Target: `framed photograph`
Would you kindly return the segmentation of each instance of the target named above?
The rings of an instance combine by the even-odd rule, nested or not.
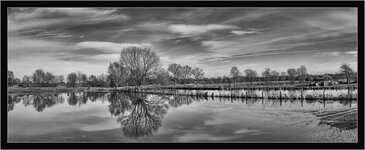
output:
[[[345,149],[364,148],[364,78],[363,74],[364,26],[364,1],[358,1],[189,1],[104,1],[1,1],[2,61],[2,76],[7,72],[7,80],[3,76],[1,110],[2,121],[1,148],[39,149],[43,148],[124,149],[173,149],[202,148],[207,149],[308,148]]]

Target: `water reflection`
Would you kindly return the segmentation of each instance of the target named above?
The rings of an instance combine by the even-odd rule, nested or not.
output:
[[[16,103],[18,103],[22,100],[17,96],[9,96],[8,94],[7,105],[7,110],[8,112],[13,110]]]
[[[156,96],[148,96],[144,94],[126,94],[126,96],[121,96],[117,93],[112,93],[111,96],[112,98],[110,99],[111,103],[109,106],[109,110],[112,115],[117,116],[117,122],[122,125],[122,130],[124,135],[130,137],[136,137],[147,136],[152,135],[152,133],[158,130],[161,125],[161,121],[164,116],[167,112],[168,106],[163,100]]]
[[[30,105],[38,112],[43,112],[46,108],[51,107],[57,104],[61,104],[64,102],[64,98],[63,97],[58,95],[59,94],[48,94],[44,95],[28,95],[12,96],[8,96],[8,112],[12,111],[14,109],[14,105],[19,102],[22,101],[25,107],[26,106]]]
[[[66,93],[52,94],[30,95],[22,95],[14,96],[8,95],[7,106],[9,112],[13,110],[15,105],[16,104],[22,101],[25,107],[26,106],[30,105],[34,107],[37,112],[43,112],[47,108],[49,108],[57,104],[63,104],[66,98],[68,105],[73,106],[80,106],[85,105],[89,101],[93,102],[100,101],[106,101],[110,103],[109,108],[110,113],[114,116],[118,116],[126,113],[127,110],[132,110],[137,105],[141,105],[143,106],[152,104],[152,102],[157,102],[165,104],[170,107],[177,108],[184,105],[189,105],[195,101],[197,102],[204,101],[208,101],[207,97],[186,96],[168,95],[151,95],[141,94],[121,93],[89,92],[79,92],[77,93]],[[308,107],[321,105],[322,109],[327,107],[327,105],[332,105],[332,104],[345,106],[350,108],[356,106],[356,101],[346,100],[335,101],[333,100],[313,100],[275,99],[267,99],[245,98],[239,98],[209,97],[209,101],[214,101],[235,103],[239,103],[245,104],[249,107],[254,106],[260,106],[265,107],[267,106],[284,107],[288,104],[292,105],[293,104],[297,105],[298,104],[302,107]]]
[[[83,105],[87,103],[89,95],[88,97],[87,93],[69,93],[68,102],[69,105],[74,106],[78,105],[79,106]]]
[[[227,103],[246,108],[273,109],[281,110],[288,109],[292,110],[295,109],[332,109],[347,107],[357,107],[356,101],[312,100],[276,99],[257,99],[253,98],[249,99],[237,98],[229,98],[219,97],[213,98],[190,96],[164,95],[137,94],[127,93],[118,93],[114,92],[110,93],[96,92],[79,92],[77,93],[67,93],[51,94],[8,96],[7,105],[8,113],[16,109],[16,104],[22,102],[24,106],[32,106],[35,111],[44,113],[46,109],[49,109],[58,104],[65,104],[73,107],[77,106],[80,107],[88,103],[93,103],[97,101],[107,102],[107,109],[112,116],[115,117],[115,121],[121,126],[122,134],[127,137],[141,137],[150,136],[154,133],[161,127],[163,118],[165,117],[170,107],[173,108],[190,105],[195,102],[205,101],[204,102]]]
[[[126,113],[126,110],[130,110],[132,109],[132,105],[131,101],[130,101],[128,96],[122,93],[116,93],[114,92],[109,95],[108,99],[110,103],[109,107],[108,105],[109,111],[112,115],[117,117],[118,116],[122,115]]]
[[[200,101],[201,99],[201,98],[193,96],[175,96],[177,95],[173,96],[165,97],[168,101],[168,104],[172,107],[176,108],[181,106],[184,105],[188,105],[192,103],[194,102],[192,101]]]

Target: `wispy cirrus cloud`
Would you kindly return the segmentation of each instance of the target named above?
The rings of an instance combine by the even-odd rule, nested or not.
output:
[[[332,56],[336,57],[340,55],[341,53],[337,51],[333,52],[321,52],[317,53],[317,56],[324,57]]]
[[[216,24],[198,25],[179,24],[173,24],[168,27],[168,28],[171,32],[180,34],[185,35],[195,35],[205,33],[210,31],[219,30],[237,29],[238,29],[238,27],[229,25]]]
[[[116,14],[116,9],[107,9],[85,8],[28,8],[26,9],[20,9],[12,10],[13,13],[8,15],[8,31],[14,31],[23,30],[35,28],[42,28],[52,26],[71,26],[77,24],[88,24],[105,22],[110,21],[123,21],[131,19],[128,15],[122,14]]]
[[[82,48],[97,49],[103,51],[107,51],[113,53],[120,53],[120,52],[123,48],[132,47],[130,46],[137,47],[151,47],[151,44],[147,43],[140,44],[134,43],[116,43],[112,42],[98,41],[84,41],[76,44],[76,46],[78,46]]]
[[[355,57],[359,56],[357,54],[359,53],[356,51],[349,51],[345,53],[348,54],[355,56],[353,57]]]
[[[276,14],[282,10],[275,8],[270,8],[266,9],[252,9],[244,15],[237,15],[237,16],[224,21],[223,23],[239,23],[245,21],[249,21],[262,19],[266,17],[271,15]]]
[[[245,129],[241,129],[234,132],[236,134],[241,134],[254,133],[260,132],[260,130],[253,130]]]
[[[230,32],[236,35],[241,35],[250,34],[254,34],[261,33],[261,31],[269,29],[270,28],[260,29],[248,28],[248,30],[233,30]]]

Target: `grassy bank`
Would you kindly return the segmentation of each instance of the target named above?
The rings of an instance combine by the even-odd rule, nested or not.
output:
[[[309,83],[303,83],[302,85],[297,83],[293,84],[283,83],[270,83],[267,85],[264,83],[235,83],[237,84],[230,83],[232,84],[226,83],[223,83],[219,84],[178,84],[174,85],[156,86],[151,85],[147,86],[142,86],[141,88],[151,88],[172,89],[186,89],[207,90],[229,90],[227,89],[236,90],[250,90],[248,89],[255,90],[265,89],[274,90],[299,90],[304,89],[302,90],[315,89],[348,89],[349,86],[351,90],[352,89],[357,89],[357,84],[351,84],[349,85],[345,84],[341,84],[326,86],[309,86]]]
[[[198,90],[193,88],[179,89],[169,89],[151,86],[149,87],[143,86],[145,87],[120,87],[116,88],[94,87],[30,87],[26,88],[16,87],[8,87],[8,93],[13,95],[24,94],[34,94],[52,92],[79,92],[83,91],[90,92],[109,92],[113,91],[124,92],[143,93],[150,94],[178,95],[198,96],[209,97],[222,97],[239,98],[270,99],[286,99],[309,100],[323,100],[327,99],[334,100],[357,100],[357,91],[339,90],[320,90],[312,91],[290,90],[260,90],[256,89],[242,90],[231,90],[233,89],[225,90],[214,90],[208,89]]]
[[[201,90],[193,89],[185,88],[187,89],[176,89],[154,88],[147,88],[143,87],[139,88],[133,87],[122,87],[117,89],[113,89],[113,91],[129,92],[140,93],[153,94],[176,95],[200,96],[207,97],[218,97],[241,98],[266,99],[281,99],[312,100],[324,100],[328,99],[333,100],[357,100],[357,91],[339,90],[320,90],[312,91],[290,90],[269,90],[271,91],[263,90],[257,90],[259,89],[251,90],[252,89],[246,90],[217,90],[205,89]]]
[[[309,138],[319,142],[358,142],[358,135],[357,137],[358,130],[358,126],[357,122],[358,118],[358,112],[357,108],[352,108],[348,109],[332,110],[310,111],[305,112],[301,117],[297,117],[295,125],[299,125],[309,129],[313,132],[307,133],[302,134],[308,134]]]

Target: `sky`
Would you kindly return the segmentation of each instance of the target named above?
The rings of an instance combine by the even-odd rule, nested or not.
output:
[[[167,69],[169,64],[174,63],[202,68],[206,77],[228,76],[231,68],[235,65],[242,72],[246,69],[255,69],[260,76],[266,67],[283,73],[289,68],[298,68],[302,65],[306,66],[309,74],[337,73],[342,63],[350,64],[353,69],[357,71],[357,8],[351,8],[259,8],[122,8],[43,8],[8,8],[8,69],[14,72],[15,78],[30,75],[37,69],[42,69],[58,75],[79,71],[84,73],[98,75],[107,72],[107,68],[110,62],[118,61],[121,50],[129,46],[139,46],[148,47],[160,57],[163,68]]]

